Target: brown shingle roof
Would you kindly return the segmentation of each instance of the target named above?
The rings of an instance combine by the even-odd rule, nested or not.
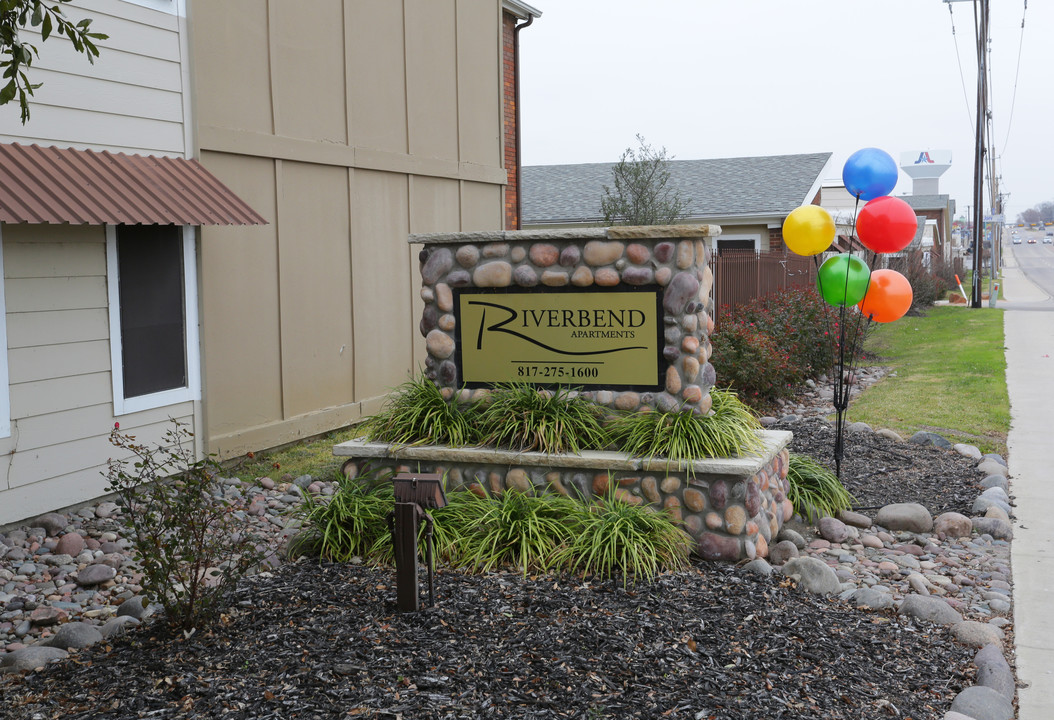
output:
[[[136,155],[20,144],[0,144],[0,221],[11,223],[52,224],[165,224],[188,225],[245,225],[268,224],[265,220],[198,162],[181,158]]]

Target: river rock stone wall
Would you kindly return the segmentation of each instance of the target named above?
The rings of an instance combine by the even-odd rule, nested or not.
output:
[[[765,433],[766,451],[749,465],[740,462],[735,468],[718,461],[698,461],[695,469],[666,471],[661,461],[631,460],[620,464],[639,466],[611,469],[617,462],[598,457],[592,466],[560,467],[558,457],[535,453],[516,454],[466,448],[460,461],[452,451],[437,459],[427,459],[436,448],[422,447],[393,449],[381,444],[352,441],[335,446],[334,453],[352,458],[345,464],[345,473],[354,478],[366,464],[375,469],[389,468],[397,472],[436,472],[445,475],[448,491],[464,487],[480,495],[499,495],[510,489],[530,494],[554,492],[581,499],[603,496],[611,487],[623,501],[635,505],[647,504],[657,509],[666,509],[695,540],[695,554],[707,560],[730,561],[767,557],[769,544],[794,512],[788,496],[789,433]],[[488,463],[487,453],[494,455]]]
[[[712,351],[709,336],[713,329],[712,271],[706,239],[720,234],[720,227],[711,225],[677,225],[669,226],[621,227],[548,231],[521,231],[411,235],[408,241],[425,245],[420,253],[421,293],[425,306],[419,327],[428,347],[425,371],[443,390],[448,399],[458,392],[464,392],[455,360],[457,338],[453,288],[582,288],[655,287],[662,292],[665,374],[656,393],[588,388],[585,395],[599,404],[629,411],[646,407],[669,411],[686,408],[702,414],[711,410],[709,391],[715,381],[714,367],[708,362]]]

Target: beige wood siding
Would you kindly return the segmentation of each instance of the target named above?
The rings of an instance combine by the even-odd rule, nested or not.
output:
[[[269,447],[345,425],[378,408],[385,393],[423,365],[423,340],[418,330],[421,308],[417,248],[406,243],[410,231],[501,229],[503,222],[501,0],[321,0],[304,5],[269,0],[189,1],[198,139],[204,164],[272,223],[259,228],[203,228],[201,246],[205,413],[210,450],[224,457]]]
[[[106,460],[115,454],[108,438],[114,423],[106,283],[106,240],[104,227],[4,225],[2,229],[12,436],[0,440],[0,525],[90,500],[104,492]],[[189,402],[120,417],[121,426],[143,441],[161,437],[170,416],[191,424],[194,419],[194,404]]]
[[[180,28],[180,17],[118,0],[76,0],[63,10],[73,21],[90,16],[93,30],[110,35],[108,40],[99,41],[100,57],[91,65],[68,41],[56,35],[43,43],[32,29],[25,30],[26,40],[38,45],[40,56],[29,73],[32,82],[44,82],[31,101],[31,121],[23,127],[16,102],[0,107],[0,142],[32,143],[149,154],[183,155],[185,150],[184,89],[186,82],[182,63],[186,39]]]

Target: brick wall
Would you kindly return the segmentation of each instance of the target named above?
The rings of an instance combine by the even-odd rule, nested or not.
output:
[[[782,232],[782,228],[769,228],[769,252],[778,253],[786,253],[786,248],[783,239]]]
[[[520,229],[517,208],[518,201],[517,169],[519,162],[516,139],[518,130],[516,123],[516,61],[514,49],[514,41],[516,20],[514,16],[508,13],[503,13],[503,94],[504,116],[504,161],[507,172],[507,183],[504,196],[505,210],[505,229],[510,230]]]

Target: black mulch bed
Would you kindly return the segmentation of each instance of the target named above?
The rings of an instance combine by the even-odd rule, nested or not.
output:
[[[214,632],[175,642],[142,630],[115,641],[112,647],[86,651],[4,688],[4,710],[13,718],[407,718],[627,718],[800,719],[942,718],[957,691],[972,683],[967,670],[973,651],[953,643],[942,628],[887,612],[869,613],[796,589],[788,579],[759,577],[728,566],[708,565],[625,590],[617,583],[589,584],[573,578],[524,579],[516,574],[465,575],[445,571],[438,576],[438,606],[413,615],[396,613],[392,571],[302,560],[243,584],[224,624]]]
[[[890,440],[870,432],[860,433],[845,433],[841,478],[843,485],[855,496],[857,509],[867,512],[891,503],[917,502],[928,509],[934,517],[945,512],[956,512],[969,516],[984,476],[976,470],[977,462],[950,450]],[[771,429],[789,430],[794,433],[791,450],[814,458],[835,470],[834,452],[835,425],[820,418],[803,418],[793,422],[778,421]]]
[[[617,583],[589,584],[573,578],[524,579],[516,574],[467,575],[441,571],[437,579],[438,607],[415,614],[395,613],[394,571],[302,560],[243,583],[223,624],[184,641],[166,638],[158,622],[29,675],[0,677],[0,714],[13,718],[383,718],[700,718],[720,720],[784,718],[940,720],[957,692],[972,683],[971,650],[954,643],[943,629],[888,612],[865,612],[831,599],[812,596],[782,577],[762,578],[730,566],[708,564],[625,590]],[[950,451],[893,442],[870,434],[847,436],[843,480],[864,508],[895,502],[920,502],[934,512],[970,510],[979,478],[972,462]],[[822,420],[803,420],[784,427],[796,433],[792,449],[832,465],[833,428]]]

